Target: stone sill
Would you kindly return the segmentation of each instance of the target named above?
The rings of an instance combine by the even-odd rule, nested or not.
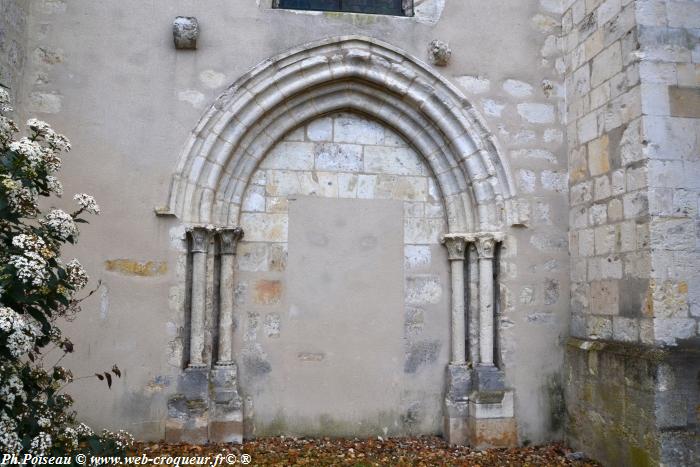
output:
[[[602,351],[628,357],[656,362],[661,362],[673,358],[683,357],[696,358],[700,357],[700,346],[696,343],[675,347],[656,347],[643,344],[611,341],[580,339],[582,338],[569,337],[566,343],[567,347],[574,348],[581,351],[587,352]]]

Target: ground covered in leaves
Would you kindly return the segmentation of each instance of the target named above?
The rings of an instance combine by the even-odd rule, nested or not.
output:
[[[449,447],[442,438],[425,436],[416,438],[333,439],[327,438],[315,439],[280,437],[250,440],[241,445],[217,445],[199,446],[184,444],[142,443],[135,445],[135,453],[152,458],[158,456],[210,456],[235,454],[238,466],[243,459],[253,466],[367,466],[524,466],[598,466],[595,462],[581,458],[580,453],[573,453],[561,444],[551,444],[542,446],[478,451],[465,447]]]

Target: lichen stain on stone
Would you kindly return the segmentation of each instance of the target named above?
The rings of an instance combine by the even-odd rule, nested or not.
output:
[[[559,431],[564,427],[565,411],[564,389],[559,376],[556,374],[547,378],[547,384],[546,389],[549,403],[550,417],[550,429],[555,432]]]
[[[139,261],[126,259],[105,260],[105,270],[129,276],[150,277],[164,275],[168,269],[167,262],[155,261]]]
[[[281,282],[276,280],[261,280],[256,282],[253,297],[253,301],[255,304],[270,305],[279,303],[281,298],[282,286]]]

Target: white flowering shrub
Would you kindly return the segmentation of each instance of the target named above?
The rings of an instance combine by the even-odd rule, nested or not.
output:
[[[100,210],[94,198],[86,194],[75,194],[75,209],[72,213],[54,208],[43,214],[39,199],[62,195],[63,188],[56,175],[61,165],[60,154],[70,150],[70,143],[66,137],[55,132],[47,123],[32,119],[27,122],[27,136],[15,139],[19,129],[13,121],[3,115],[10,109],[6,91],[0,87],[0,453],[22,455],[45,455],[78,453],[123,454],[132,440],[128,433],[94,432],[87,426],[77,424],[71,407],[73,400],[62,391],[73,378],[71,372],[58,365],[63,356],[73,351],[73,345],[61,332],[57,324],[61,318],[72,318],[79,309],[80,299],[75,295],[88,284],[88,275],[76,258],[64,264],[60,257],[63,243],[76,243],[84,214],[99,214]],[[112,385],[111,373],[120,378],[120,370],[115,366],[112,371],[94,375]]]

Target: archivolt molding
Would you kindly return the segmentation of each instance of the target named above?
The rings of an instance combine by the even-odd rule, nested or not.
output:
[[[241,78],[222,94],[200,120],[183,151],[172,181],[167,211],[189,224],[237,225],[243,196],[252,174],[270,149],[287,132],[321,115],[343,110],[357,112],[378,120],[398,132],[422,154],[435,176],[444,198],[449,232],[466,232],[502,230],[514,191],[507,164],[500,157],[494,140],[473,108],[456,88],[419,60],[385,43],[365,37],[343,36],[304,46],[263,62]]]

